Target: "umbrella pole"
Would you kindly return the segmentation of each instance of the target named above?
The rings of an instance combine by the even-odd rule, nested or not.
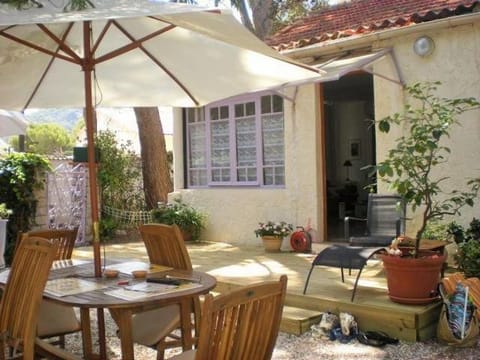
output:
[[[91,211],[93,237],[94,267],[95,277],[102,277],[101,264],[100,240],[99,233],[99,214],[97,184],[97,166],[95,156],[95,143],[94,139],[95,127],[95,115],[93,106],[92,83],[92,76],[94,65],[92,57],[90,38],[90,22],[86,21],[83,28],[84,32],[83,36],[85,56],[83,66],[85,90],[85,116],[87,139],[89,180]],[[97,308],[97,321],[99,336],[99,345],[100,359],[107,359],[106,350],[105,327],[104,312],[103,308]]]
[[[100,249],[99,226],[99,212],[98,203],[97,180],[97,167],[95,157],[95,146],[94,135],[95,131],[92,86],[92,74],[94,65],[92,57],[90,39],[90,25],[87,20],[84,24],[84,48],[85,54],[83,68],[84,74],[85,96],[85,116],[87,139],[88,161],[90,196],[92,225],[93,235],[94,269],[96,277],[101,277],[101,256]]]

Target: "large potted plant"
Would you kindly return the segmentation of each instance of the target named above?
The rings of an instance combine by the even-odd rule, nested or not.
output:
[[[448,190],[445,181],[448,177],[438,169],[441,164],[445,164],[451,151],[445,142],[453,126],[458,125],[457,117],[466,111],[479,106],[479,102],[473,98],[448,99],[439,97],[434,94],[440,83],[418,83],[405,89],[417,106],[406,105],[403,112],[386,117],[378,122],[379,132],[388,133],[392,126],[400,126],[404,134],[396,139],[395,146],[388,151],[386,158],[374,167],[379,178],[389,184],[389,188],[401,196],[408,207],[420,217],[420,222],[413,241],[413,249],[408,254],[397,252],[403,256],[388,254],[383,256],[383,261],[386,272],[390,298],[395,302],[420,304],[432,301],[445,258],[443,254],[421,252],[420,242],[428,223],[442,218],[447,215],[459,215],[462,207],[466,205],[472,206],[479,190],[480,179],[466,180],[465,190]]]
[[[181,229],[185,241],[199,241],[201,232],[205,227],[207,218],[205,214],[186,203],[180,198],[175,198],[172,203],[159,203],[157,208],[153,209],[151,212],[153,222],[170,225],[175,224]]]

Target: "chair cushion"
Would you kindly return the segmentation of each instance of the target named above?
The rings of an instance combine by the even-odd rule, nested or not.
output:
[[[42,300],[39,312],[39,318],[37,326],[37,336],[42,337],[46,337],[78,331],[82,328],[76,315],[73,307],[58,304],[48,301]]]
[[[132,319],[132,330],[134,342],[148,346],[153,346],[166,336],[173,330],[179,326],[180,322],[180,310],[178,305],[174,304],[163,307],[135,314]]]

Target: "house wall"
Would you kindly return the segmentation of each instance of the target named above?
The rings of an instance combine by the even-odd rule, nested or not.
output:
[[[214,241],[224,241],[238,245],[260,245],[253,232],[259,221],[282,220],[298,225],[305,225],[310,217],[317,236],[314,240],[323,241],[324,197],[323,174],[325,170],[321,153],[323,145],[318,87],[314,85],[306,85],[298,88],[298,93],[293,88],[287,91],[288,95],[296,99],[295,103],[285,101],[286,157],[286,185],[284,189],[246,188],[228,188],[184,189],[183,132],[180,109],[174,113],[174,147],[175,189],[170,198],[180,195],[188,202],[205,211],[209,217],[207,229],[202,236],[203,240]],[[391,57],[375,63],[374,72],[396,79],[403,79],[406,84],[424,81],[442,81],[439,95],[447,97],[480,97],[480,28],[479,17],[470,17],[472,22],[453,24],[451,20],[434,22],[414,26],[422,31],[416,33],[412,27],[386,31],[380,35],[339,40],[344,48],[363,48],[369,45],[374,49],[389,47],[393,49],[399,73]],[[449,163],[442,166],[439,172],[450,177],[444,182],[448,191],[459,189],[468,177],[480,176],[480,168],[476,164],[480,154],[480,145],[478,138],[480,131],[480,111],[473,111],[461,117],[462,126],[453,130],[450,144],[452,151]],[[405,96],[402,86],[374,75],[374,103],[376,119],[401,111],[405,102]],[[376,132],[376,160],[381,161],[402,131],[394,129],[387,135]],[[425,59],[413,53],[413,42],[419,35],[429,35],[435,42],[435,51]],[[466,207],[462,211],[462,217],[454,219],[460,224],[468,224],[474,216],[479,216],[480,204],[480,200],[473,208]],[[407,235],[413,235],[418,225],[418,216],[410,213],[408,217],[413,219],[407,223]],[[380,183],[377,191],[385,193],[390,192],[385,184]],[[350,109],[340,109],[341,112],[351,113],[357,104],[349,104]],[[346,171],[343,165],[338,170],[341,179]],[[351,178],[356,180],[357,174],[351,172]],[[322,54],[321,44],[318,48],[318,55]],[[284,241],[284,247],[289,247],[288,243]]]
[[[470,97],[480,98],[480,21],[462,26],[426,29],[420,33],[379,41],[374,45],[378,47],[393,47],[396,58],[404,80],[407,85],[427,81],[438,81],[442,82],[438,92],[440,96],[451,98]],[[480,177],[480,170],[477,159],[480,155],[480,144],[478,140],[480,132],[480,110],[465,113],[460,119],[462,126],[452,129],[449,144],[452,151],[448,163],[441,166],[437,174],[449,177],[444,183],[445,188],[449,191],[456,189],[461,191],[468,178]],[[403,95],[400,87],[390,82],[376,77],[374,82],[375,102],[375,111],[377,120],[402,109],[404,101]],[[413,51],[414,40],[421,35],[428,35],[435,41],[435,50],[430,56],[423,58],[416,55]],[[386,135],[377,132],[377,160],[381,161],[385,156],[387,149],[392,146],[399,132]],[[473,208],[467,206],[461,211],[463,216],[447,219],[447,221],[454,220],[464,225],[468,224],[475,215],[478,219],[480,207],[480,200]],[[375,67],[376,72],[394,74],[391,62],[382,62]],[[414,235],[419,223],[419,218],[409,214],[414,220],[407,222],[407,234]],[[389,191],[384,183],[379,187],[379,191]]]
[[[208,221],[207,229],[202,233],[202,240],[211,241],[221,241],[239,245],[261,245],[260,240],[255,237],[254,230],[260,223],[268,220],[279,221],[283,220],[296,225],[306,225],[309,218],[315,230],[323,211],[319,208],[323,200],[318,190],[319,186],[317,175],[322,164],[319,160],[316,148],[317,137],[319,132],[318,105],[315,101],[318,97],[316,85],[311,84],[295,89],[286,89],[287,96],[295,99],[295,103],[285,100],[285,127],[286,187],[281,189],[242,187],[235,187],[195,189],[184,189],[183,176],[184,172],[183,129],[180,111],[174,111],[174,192],[169,195],[170,200],[179,195],[188,203],[207,213]],[[289,241],[284,241],[283,247],[289,248]]]

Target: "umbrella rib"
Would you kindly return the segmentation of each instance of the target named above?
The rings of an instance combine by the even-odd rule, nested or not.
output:
[[[62,37],[61,43],[57,43],[58,45],[56,50],[54,54],[50,59],[47,66],[46,67],[39,80],[36,84],[26,103],[24,107],[24,109],[28,107],[33,99],[46,76],[53,63],[57,56],[56,56],[61,47],[61,44],[65,44],[65,40],[68,35],[70,31],[71,27],[71,23],[67,30]]]
[[[101,43],[106,33],[112,24],[112,22],[113,21],[109,20],[104,27],[102,31],[99,35],[95,43],[92,47],[91,53],[94,54]]]
[[[7,30],[6,28],[5,30],[0,31],[0,36],[21,44],[25,46],[33,49],[43,53],[49,55],[71,62],[78,64],[81,62],[76,60],[69,57],[58,53],[58,49],[56,53],[52,51],[35,44],[26,40],[10,34],[4,31]],[[52,34],[51,35],[55,37],[51,38],[59,44],[59,40]],[[47,32],[47,35],[51,36]],[[69,53],[69,51],[65,51]],[[9,27],[12,28],[14,27]],[[64,50],[66,49],[61,49]]]
[[[96,63],[106,60],[118,55],[134,49],[139,49],[143,52],[159,67],[166,73],[170,76],[170,77],[188,96],[197,107],[199,102],[180,80],[170,71],[152,54],[143,46],[143,42],[160,35],[176,27],[177,26],[171,25],[159,31],[150,34],[140,39],[136,39],[125,29],[117,22],[114,20],[113,22],[118,29],[126,36],[132,41],[132,43],[116,50],[97,59]]]
[[[73,25],[73,23],[69,23],[69,24],[65,33],[61,40],[44,25],[42,24],[37,24],[40,29],[48,36],[59,45],[60,49],[71,56],[72,60],[67,60],[79,64],[83,63],[82,62],[81,58],[69,47],[66,45],[65,40]],[[65,59],[71,59],[67,57],[66,57]]]
[[[136,40],[127,33],[116,21],[112,21],[131,41],[132,39],[132,43],[119,48],[95,59],[95,64],[97,64],[106,61],[123,54],[141,47],[141,44],[144,42],[175,28],[177,26],[171,25],[169,26]],[[98,44],[95,45],[98,46]]]

